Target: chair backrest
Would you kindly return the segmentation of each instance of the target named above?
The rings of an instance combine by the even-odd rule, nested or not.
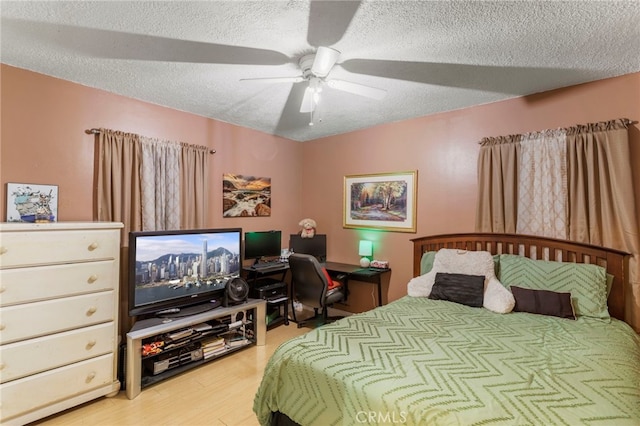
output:
[[[326,261],[327,253],[327,234],[315,234],[315,236],[311,238],[304,238],[299,234],[290,234],[289,245],[290,250],[295,253],[308,254],[312,255],[321,262]]]
[[[298,300],[303,304],[315,308],[323,308],[325,304],[325,299],[328,287],[328,282],[320,264],[315,257],[307,254],[293,253],[288,257],[292,280],[292,285],[293,291]]]

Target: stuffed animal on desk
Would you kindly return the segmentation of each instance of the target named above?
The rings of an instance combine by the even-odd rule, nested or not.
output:
[[[315,235],[316,226],[316,222],[312,219],[308,218],[305,218],[299,222],[299,226],[303,227],[302,228],[300,232],[301,238],[313,238]]]

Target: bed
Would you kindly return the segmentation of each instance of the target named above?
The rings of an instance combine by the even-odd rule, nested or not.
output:
[[[627,282],[628,255],[621,251],[545,238],[502,234],[481,234],[476,233],[433,236],[414,239],[414,281],[437,273],[439,252],[488,252],[493,260],[492,271],[503,286],[548,283],[553,289],[540,289],[542,294],[564,295],[563,287],[570,280],[572,307],[575,319],[518,311],[502,314],[456,302],[407,295],[387,305],[328,324],[282,344],[271,357],[254,400],[254,410],[260,424],[341,425],[365,424],[502,425],[640,425],[640,337],[624,321],[625,293]],[[591,299],[604,296],[604,309]],[[594,296],[583,288],[596,288]]]

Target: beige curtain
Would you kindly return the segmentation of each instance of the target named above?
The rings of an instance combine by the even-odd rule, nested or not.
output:
[[[626,296],[626,307],[627,319],[636,329],[640,331],[640,271],[639,254],[640,236],[636,217],[635,202],[628,138],[628,120],[623,119],[570,127],[567,131],[568,182],[569,200],[569,239],[576,241],[616,248],[632,253],[629,271],[631,287]]]
[[[181,218],[180,203],[180,187],[181,173],[180,168],[181,144],[174,142],[140,136],[142,159],[141,166],[142,230],[147,231],[180,229]],[[191,174],[193,170],[186,170],[183,174],[187,175]]]
[[[142,226],[141,213],[140,164],[140,144],[138,135],[105,129],[100,129],[97,135],[98,144],[97,151],[97,172],[96,215],[98,221],[107,221],[120,222],[124,224],[121,234],[120,265],[119,312],[119,332],[121,341],[134,324],[128,313],[128,236],[130,231],[140,231]]]
[[[518,162],[520,147],[520,134],[500,137],[485,138],[481,141],[481,145],[478,162],[478,192],[476,218],[476,229],[482,232],[505,233],[516,233],[517,211]]]
[[[138,135],[105,129],[100,129],[97,138],[98,142],[97,153],[97,178],[96,215],[98,221],[107,221],[122,222],[124,226],[121,235],[122,244],[127,246],[129,231],[136,231],[141,229],[141,191],[139,170],[140,166],[140,147]]]
[[[181,184],[180,193],[181,213],[181,226],[183,229],[196,228],[204,228],[206,224],[206,213],[208,206],[208,156],[210,155],[208,149],[198,146],[183,144],[180,156]]]

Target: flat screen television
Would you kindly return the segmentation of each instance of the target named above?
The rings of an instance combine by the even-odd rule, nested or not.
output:
[[[298,234],[291,234],[289,241],[289,249],[295,253],[308,254],[314,256],[320,262],[325,262],[327,255],[327,243],[326,234],[316,234],[311,238],[303,238]]]
[[[190,230],[129,232],[129,316],[137,316],[172,311],[173,316],[180,316],[181,311],[188,315],[216,307],[212,300],[221,301],[227,281],[240,275],[242,261],[241,254],[242,228],[227,228],[225,229],[206,229]]]
[[[244,259],[254,259],[258,261],[265,258],[279,257],[281,253],[281,231],[273,230],[269,231],[246,232],[244,235]]]

